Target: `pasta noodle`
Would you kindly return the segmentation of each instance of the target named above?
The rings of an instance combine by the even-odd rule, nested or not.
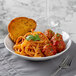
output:
[[[30,32],[26,34],[23,36],[18,37],[17,41],[16,39],[16,43],[13,47],[13,48],[15,51],[15,53],[26,56],[33,57],[44,57],[44,55],[41,51],[44,45],[48,44],[49,42],[48,38],[41,32],[37,32],[31,31],[33,32]],[[33,35],[34,37],[37,33],[38,34],[40,39],[41,40],[35,40],[37,41],[32,40],[28,40],[25,38],[29,35]]]

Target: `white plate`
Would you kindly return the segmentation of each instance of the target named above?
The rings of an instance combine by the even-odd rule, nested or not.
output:
[[[73,41],[71,41],[69,36],[66,32],[62,31],[63,38],[66,44],[66,49],[65,50],[61,52],[56,54],[56,55],[44,57],[29,57],[17,54],[14,52],[13,47],[14,44],[11,40],[8,35],[6,37],[4,41],[5,46],[8,50],[9,51],[14,54],[25,59],[26,60],[39,61],[41,61],[51,59],[57,57],[61,55],[68,50],[68,49],[71,45],[71,42]]]

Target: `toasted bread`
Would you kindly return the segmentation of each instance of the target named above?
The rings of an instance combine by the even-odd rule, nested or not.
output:
[[[8,28],[9,35],[11,39],[15,42],[16,42],[17,38],[20,36],[22,36],[28,32],[30,32],[32,28],[34,31],[36,27],[36,22],[32,19],[24,17],[18,17],[14,19],[9,23]]]

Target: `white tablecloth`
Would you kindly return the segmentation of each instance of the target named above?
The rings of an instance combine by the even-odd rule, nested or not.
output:
[[[5,48],[0,48],[0,76],[50,76],[58,67],[58,66],[61,62],[63,58],[64,58],[69,54],[70,55],[74,55],[74,58],[72,64],[70,68],[65,70],[64,68],[63,70],[59,72],[57,76],[76,76],[76,45],[73,41],[72,44],[70,48],[67,52],[60,56],[54,59],[53,59],[46,61],[40,62],[26,61],[26,60],[12,54]]]

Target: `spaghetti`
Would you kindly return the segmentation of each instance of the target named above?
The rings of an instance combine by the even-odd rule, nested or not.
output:
[[[20,36],[16,41],[16,43],[13,48],[15,51],[15,53],[26,56],[33,57],[44,57],[44,55],[41,51],[44,45],[48,44],[49,42],[48,38],[41,32],[37,32],[31,31],[33,32],[30,32],[24,35],[25,36]],[[40,40],[35,40],[35,41],[31,39],[32,40],[27,40],[26,38],[30,35],[35,36],[35,35],[39,36]]]

